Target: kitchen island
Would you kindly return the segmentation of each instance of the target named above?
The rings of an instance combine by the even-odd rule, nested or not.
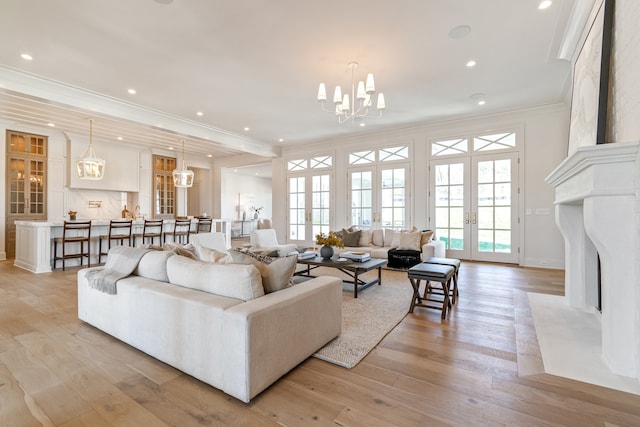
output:
[[[45,221],[15,221],[16,229],[16,245],[14,266],[36,273],[46,273],[52,271],[53,263],[53,238],[62,236],[64,220],[47,220]],[[99,253],[99,236],[108,234],[110,220],[91,220],[91,241],[90,245],[91,265],[98,265]],[[213,219],[212,231],[220,231],[225,233],[226,245],[230,247],[231,226],[232,220],[218,219]],[[142,233],[144,223],[143,219],[133,220],[133,228],[132,233]],[[164,220],[163,233],[171,233],[175,223],[175,219]],[[197,230],[198,219],[193,218],[191,230]],[[79,260],[68,260],[68,264],[72,266],[74,261],[79,264]]]

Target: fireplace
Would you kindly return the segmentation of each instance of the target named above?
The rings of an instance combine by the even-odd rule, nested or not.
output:
[[[601,307],[602,357],[613,373],[629,377],[640,378],[640,158],[640,142],[607,144],[579,148],[547,177],[547,182],[555,188],[556,222],[565,240],[565,297],[572,308],[597,313],[597,306]]]

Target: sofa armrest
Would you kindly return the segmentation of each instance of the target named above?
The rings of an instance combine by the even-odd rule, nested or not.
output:
[[[431,257],[435,257],[442,258],[446,257],[446,250],[444,242],[439,240],[432,240],[422,246],[422,260],[425,260]]]
[[[225,310],[223,328],[224,334],[224,369],[223,391],[243,401],[247,402],[328,342],[340,334],[342,321],[342,284],[339,278],[323,276],[293,286],[246,302]]]

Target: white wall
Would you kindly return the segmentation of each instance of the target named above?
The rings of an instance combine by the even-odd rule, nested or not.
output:
[[[270,178],[250,176],[234,173],[233,169],[223,169],[222,174],[221,209],[221,218],[236,219],[242,219],[242,213],[237,211],[240,194],[251,196],[255,207],[264,207],[260,212],[260,217],[265,218],[271,218],[272,214],[272,183]],[[250,206],[246,206],[246,219],[251,219],[252,212],[249,210]]]
[[[521,186],[523,212],[520,212],[521,228],[521,265],[554,268],[564,268],[564,242],[554,222],[553,189],[543,180],[567,155],[569,109],[563,104],[548,106],[411,128],[397,131],[366,135],[361,137],[330,141],[306,146],[285,147],[282,152],[283,159],[274,162],[273,181],[273,201],[277,211],[274,215],[274,224],[279,236],[286,236],[286,207],[287,199],[286,176],[286,159],[334,153],[335,207],[333,227],[337,229],[348,225],[348,206],[340,201],[347,200],[346,161],[348,153],[362,148],[383,147],[405,144],[412,145],[414,156],[411,161],[412,226],[433,228],[428,219],[428,200],[429,176],[427,168],[429,161],[428,140],[472,132],[512,127],[524,128],[524,142],[521,163],[523,171]],[[532,215],[526,215],[530,208]]]

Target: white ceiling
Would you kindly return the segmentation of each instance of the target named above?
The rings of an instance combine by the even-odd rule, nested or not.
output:
[[[106,0],[1,0],[0,11],[0,117],[17,124],[44,126],[51,121],[59,130],[83,136],[88,134],[88,117],[94,118],[94,142],[108,143],[121,135],[126,143],[165,148],[186,138],[186,151],[193,155],[226,156],[243,152],[276,157],[283,145],[307,143],[565,101],[570,82],[570,60],[593,0],[555,0],[550,8],[538,11],[539,0],[352,0],[348,1],[260,0]],[[325,82],[330,99],[335,85],[350,86],[349,61],[359,61],[358,77],[375,74],[376,88],[385,94],[387,108],[382,118],[367,120],[365,128],[349,123],[338,125],[334,115],[322,112],[316,98],[318,83]],[[449,31],[462,24],[472,28],[466,38],[452,38]],[[479,106],[471,96],[483,93],[487,105]],[[464,65],[470,58],[478,63],[473,69]],[[34,60],[22,60],[21,53],[31,54]],[[138,91],[134,96],[127,93],[129,87]]]

